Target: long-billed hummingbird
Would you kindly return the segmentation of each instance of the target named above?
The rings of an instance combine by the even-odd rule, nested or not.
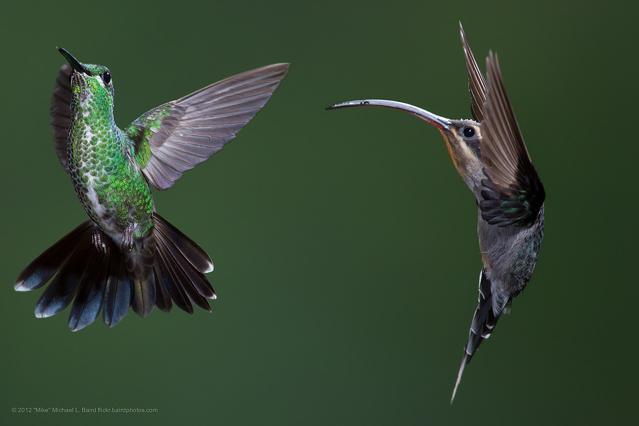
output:
[[[487,76],[482,75],[460,23],[460,32],[468,74],[472,119],[448,119],[411,105],[395,101],[374,99],[350,101],[333,105],[327,109],[367,106],[379,106],[408,112],[438,129],[442,135],[455,168],[473,194],[478,210],[478,235],[483,267],[479,276],[479,296],[451,399],[452,404],[464,370],[481,343],[490,336],[498,320],[516,296],[524,289],[531,278],[538,256],[543,235],[545,190],[531,160],[505,89],[497,56],[490,52],[486,60]]]
[[[80,225],[36,258],[20,275],[15,286],[16,291],[30,291],[50,283],[36,304],[35,316],[42,319],[57,314],[73,301],[68,324],[73,332],[93,323],[101,310],[107,326],[115,326],[128,311],[129,307],[142,316],[149,314],[155,305],[167,312],[174,304],[186,312],[193,313],[193,304],[210,311],[208,300],[217,297],[205,274],[213,270],[213,264],[205,251],[157,213],[151,189],[167,189],[187,171],[222,149],[265,105],[288,71],[288,64],[274,64],[232,76],[150,110],[121,130],[114,121],[114,87],[110,70],[106,66],[81,63],[65,49],[58,48],[68,62],[60,69],[52,97],[51,114],[56,151],[61,165],[70,176],[77,195],[90,219]]]

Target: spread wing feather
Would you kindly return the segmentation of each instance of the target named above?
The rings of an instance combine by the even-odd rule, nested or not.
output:
[[[144,114],[133,122],[126,130],[127,135],[136,143],[136,159],[148,181],[157,189],[167,189],[186,171],[209,158],[234,138],[241,128],[245,126],[268,101],[288,71],[288,64],[274,64],[233,76],[208,86],[182,98],[162,105]]]
[[[468,84],[471,97],[471,111],[475,121],[481,122],[484,117],[483,109],[486,99],[486,83],[472,51],[461,23],[460,24],[460,35],[465,58],[468,77]]]
[[[527,226],[535,220],[545,198],[544,188],[531,161],[505,89],[497,56],[491,52],[487,59],[487,82],[486,99],[482,109],[483,119],[481,123],[482,137],[481,154],[487,179],[482,182],[483,188],[481,192],[482,199],[479,204],[483,217],[488,223],[503,226],[515,225],[520,226]]]

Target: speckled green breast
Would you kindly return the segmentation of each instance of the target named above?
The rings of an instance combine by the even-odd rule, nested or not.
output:
[[[68,146],[69,170],[76,192],[88,215],[110,236],[117,241],[121,239],[122,234],[127,227],[133,227],[133,238],[140,238],[147,234],[153,226],[152,217],[154,205],[150,189],[134,160],[133,144],[115,125],[112,118],[103,113],[107,105],[102,105],[103,100],[98,96],[83,100],[82,110],[77,113],[72,127]]]

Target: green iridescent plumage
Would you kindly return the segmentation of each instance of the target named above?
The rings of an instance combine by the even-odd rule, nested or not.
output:
[[[276,64],[233,76],[177,100],[166,103],[142,115],[123,131],[116,124],[113,117],[114,91],[110,71],[104,66],[81,63],[64,49],[59,49],[69,63],[61,68],[55,87],[51,110],[56,152],[61,163],[72,179],[76,193],[91,220],[82,224],[43,253],[22,272],[14,288],[19,291],[28,291],[50,284],[36,304],[35,317],[43,318],[57,314],[73,301],[68,327],[75,331],[92,323],[102,310],[105,323],[110,326],[117,324],[131,307],[138,314],[145,316],[155,307],[167,311],[174,305],[187,312],[193,313],[193,304],[210,311],[209,299],[215,299],[215,292],[204,275],[214,269],[211,260],[199,246],[156,213],[151,188],[167,189],[187,170],[207,159],[235,137],[236,133],[265,105],[287,71],[287,64]]]
[[[71,107],[76,116],[70,131],[68,154],[69,171],[78,195],[89,216],[112,236],[116,238],[134,223],[133,236],[138,239],[148,234],[153,225],[152,216],[154,205],[150,189],[139,168],[133,161],[134,144],[115,124],[113,117],[113,90],[111,84],[105,84],[99,73],[96,77],[77,75],[72,79],[73,98]],[[102,73],[108,72],[107,68],[95,66],[86,67]]]
[[[127,136],[133,141],[137,148],[135,155],[137,164],[144,168],[148,163],[151,157],[151,151],[149,143],[150,138],[161,128],[162,120],[170,115],[171,110],[170,105],[163,105],[144,114],[133,122],[125,131]]]

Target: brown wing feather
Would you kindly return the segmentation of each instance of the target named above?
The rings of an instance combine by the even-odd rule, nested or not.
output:
[[[488,175],[495,184],[504,189],[508,189],[517,183],[520,162],[531,164],[519,127],[503,85],[502,77],[497,57],[491,51],[487,59],[488,91],[486,102],[484,106],[485,118],[482,122],[482,158],[486,163]]]
[[[531,161],[504,86],[498,59],[491,51],[487,59],[487,84],[486,101],[483,108],[484,119],[481,123],[482,134],[481,155],[488,180],[484,182],[483,199],[480,203],[483,217],[490,223],[504,226],[513,224],[526,225],[536,218],[537,214],[543,203],[545,196],[544,188]]]
[[[64,169],[68,171],[67,162],[67,142],[72,120],[71,113],[71,102],[72,98],[70,84],[70,78],[72,71],[71,67],[67,63],[60,68],[55,85],[51,102],[50,113],[54,139],[54,146],[59,160]]]
[[[484,116],[483,109],[486,99],[486,84],[467,39],[467,38],[460,21],[460,35],[465,57],[468,79],[469,90],[471,97],[471,111],[474,118],[478,122],[483,120]]]

